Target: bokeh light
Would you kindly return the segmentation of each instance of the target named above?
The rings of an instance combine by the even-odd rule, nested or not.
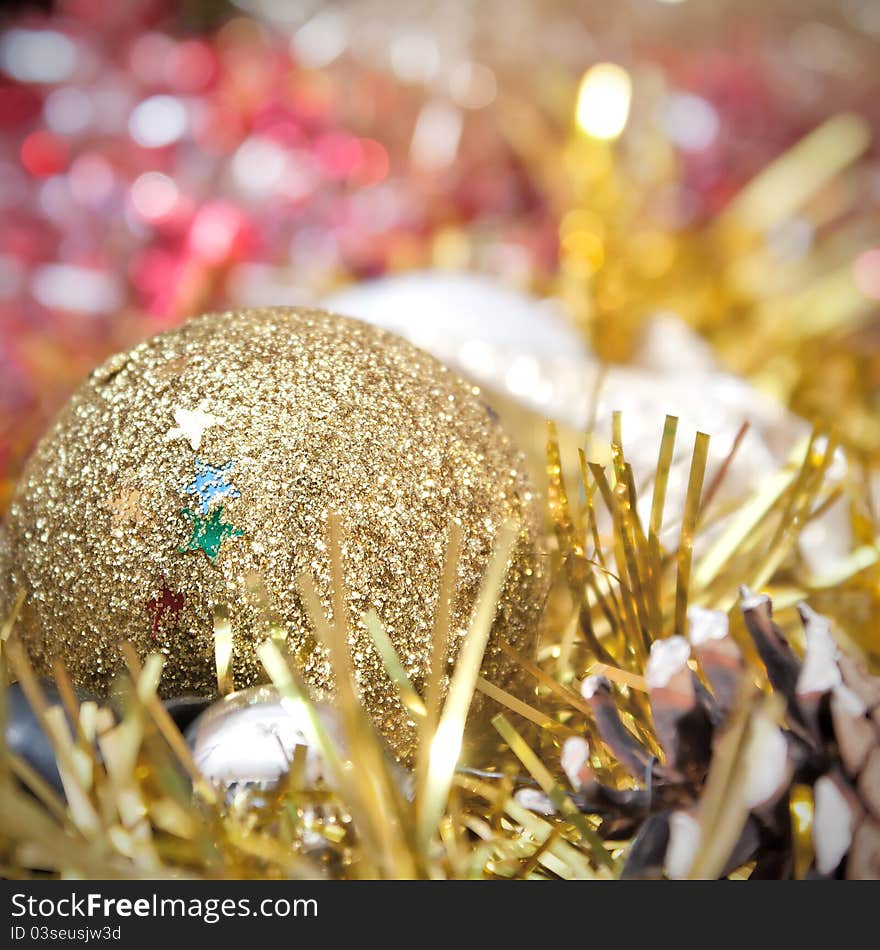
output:
[[[576,111],[577,121],[581,129],[593,138],[609,140],[619,137],[625,128],[629,114],[632,94],[632,84],[628,71],[613,63],[599,63],[588,70],[583,77],[579,88]]]

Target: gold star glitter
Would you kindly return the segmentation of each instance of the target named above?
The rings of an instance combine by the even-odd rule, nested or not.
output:
[[[124,488],[117,495],[106,502],[105,506],[111,513],[113,527],[123,527],[131,525],[139,525],[143,519],[143,514],[140,503],[142,494],[140,490],[135,488]]]
[[[173,386],[184,372],[188,366],[190,361],[187,356],[179,356],[170,359],[162,365],[157,367],[153,374],[158,391],[161,392]]]
[[[180,408],[174,408],[174,419],[177,425],[169,430],[164,437],[167,442],[179,438],[186,438],[194,451],[199,451],[205,431],[214,426],[221,426],[225,424],[225,420],[206,412],[200,407],[195,410]]]
[[[229,675],[238,689],[266,678],[255,648],[265,636],[266,609],[270,609],[304,678],[319,698],[333,693],[331,667],[296,585],[299,575],[311,576],[325,613],[333,615],[327,514],[339,515],[348,645],[362,702],[400,757],[411,757],[417,729],[379,655],[364,616],[371,613],[380,621],[415,691],[422,696],[430,677],[446,673],[430,669],[435,605],[438,601],[449,525],[455,518],[464,532],[447,628],[466,630],[499,529],[508,519],[522,524],[482,669],[484,679],[513,690],[517,664],[501,649],[504,642],[520,655],[533,653],[544,597],[540,512],[520,458],[473,388],[420,349],[372,326],[314,310],[269,309],[206,315],[134,349],[124,372],[81,386],[33,456],[16,492],[7,524],[11,570],[0,581],[0,616],[22,586],[30,592],[17,629],[39,672],[51,677],[54,657],[61,656],[75,683],[103,693],[122,666],[120,642],[132,642],[142,658],[156,645],[146,631],[145,601],[157,593],[157,577],[184,600],[186,621],[163,628],[162,642],[167,651],[160,689],[162,696],[216,692],[214,614],[225,608],[235,640]],[[208,558],[223,529],[218,503],[216,525],[205,526],[206,552],[178,553],[187,540],[180,514],[184,487],[193,480],[194,454],[169,450],[163,439],[175,410],[199,408],[202,417],[221,405],[228,425],[211,430],[209,463],[218,467],[235,458],[234,484],[241,497],[226,500],[238,538],[226,537],[215,561]],[[124,472],[134,470],[156,516],[135,530],[111,532],[92,514]],[[200,366],[163,390],[156,383],[156,369],[184,354]],[[242,579],[259,575],[269,608],[261,608]],[[491,701],[478,696],[470,714],[475,723],[491,709]],[[190,433],[186,415],[176,423],[182,437],[202,433],[201,424]],[[449,659],[454,661],[462,638],[451,637]]]
[[[164,380],[172,379],[180,375],[188,365],[189,361],[187,357],[181,356],[170,360],[156,370],[155,375],[158,378]]]

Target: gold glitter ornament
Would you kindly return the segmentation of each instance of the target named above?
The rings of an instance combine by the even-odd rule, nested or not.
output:
[[[319,697],[332,690],[331,668],[297,592],[296,579],[303,573],[313,576],[326,613],[332,615],[326,516],[339,513],[353,665],[362,700],[399,757],[411,758],[415,731],[362,618],[375,610],[417,691],[425,687],[447,530],[453,518],[463,526],[463,540],[450,625],[450,659],[455,656],[499,528],[509,518],[522,524],[483,667],[483,676],[509,687],[514,666],[501,650],[502,640],[526,655],[532,651],[544,587],[540,553],[540,516],[520,460],[477,390],[418,348],[377,328],[316,310],[265,309],[204,315],[110,359],[78,390],[37,448],[20,481],[8,518],[7,564],[0,579],[0,615],[5,615],[21,588],[27,592],[16,628],[38,671],[47,675],[60,656],[77,684],[103,693],[122,666],[119,644],[129,640],[141,657],[155,650],[165,654],[162,695],[216,691],[214,612],[227,610],[233,633],[231,680],[238,689],[266,679],[254,648],[270,632],[265,603],[254,594],[254,576],[265,586],[272,615],[286,631],[288,648]]]

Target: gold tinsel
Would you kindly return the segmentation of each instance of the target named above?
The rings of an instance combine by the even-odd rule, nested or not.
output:
[[[585,504],[573,504],[561,479],[558,448],[551,432],[549,447],[550,512],[555,529],[553,582],[537,665],[506,644],[504,649],[536,687],[528,703],[478,676],[480,663],[515,535],[501,531],[466,634],[445,704],[435,687],[424,692],[412,801],[403,797],[357,698],[343,624],[328,619],[314,601],[312,622],[323,638],[338,678],[338,698],[352,768],[342,768],[337,749],[312,715],[314,738],[337,777],[332,787],[302,787],[296,767],[274,790],[242,791],[225,800],[201,778],[181,737],[155,695],[164,658],[153,653],[142,666],[130,647],[125,659],[133,679],[121,724],[87,702],[78,710],[71,699],[75,734],[42,701],[36,679],[14,635],[4,651],[57,748],[68,802],[66,807],[21,760],[5,756],[0,817],[8,873],[23,874],[31,867],[102,877],[169,875],[276,877],[323,875],[358,877],[617,877],[623,870],[630,844],[600,835],[600,817],[576,807],[560,765],[562,743],[570,736],[589,739],[589,767],[609,788],[634,789],[633,781],[597,728],[594,710],[576,688],[581,677],[600,674],[614,684],[616,707],[629,736],[664,761],[649,711],[644,672],[652,641],[674,632],[690,604],[728,608],[732,633],[749,663],[750,696],[743,695],[714,751],[699,827],[705,845],[692,870],[699,876],[720,874],[746,818],[740,796],[755,762],[744,753],[750,738],[781,715],[774,695],[761,702],[755,688],[769,689],[743,629],[730,576],[760,584],[770,576],[797,575],[793,544],[798,526],[823,504],[823,471],[833,446],[818,449],[813,438],[767,488],[748,501],[705,554],[693,560],[693,540],[713,512],[698,506],[704,439],[695,445],[690,498],[676,551],[661,550],[655,537],[663,521],[662,489],[655,491],[656,514],[647,528],[638,523],[624,447],[616,444],[611,468],[584,464]],[[474,688],[507,709],[493,720],[502,742],[484,771],[454,771],[467,707]],[[308,692],[290,658],[268,638],[257,651],[270,677],[287,701],[309,705]],[[447,551],[432,649],[442,657],[448,634],[447,606],[455,583],[455,544]],[[798,785],[791,790],[797,855],[811,839],[813,796]],[[776,586],[777,618],[795,642],[796,613],[787,605],[814,592],[787,582]],[[526,780],[539,788],[556,814],[537,814],[514,792]],[[383,650],[387,673],[404,695],[416,692],[391,651]],[[670,421],[654,484],[662,485],[676,426]],[[612,514],[612,534],[601,538],[594,527],[599,513]],[[339,534],[331,530],[327,540],[331,561],[338,563]],[[55,673],[63,696],[72,697],[62,666]],[[728,872],[747,877],[753,864]],[[38,803],[16,784],[16,779],[32,790]]]

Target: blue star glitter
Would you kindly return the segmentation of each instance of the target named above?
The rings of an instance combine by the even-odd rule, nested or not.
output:
[[[198,511],[202,515],[207,515],[212,505],[216,502],[240,497],[240,493],[229,481],[225,475],[234,467],[234,461],[230,461],[220,467],[216,467],[202,462],[197,458],[195,462],[197,474],[195,478],[185,489],[186,494],[197,495],[199,499]]]

